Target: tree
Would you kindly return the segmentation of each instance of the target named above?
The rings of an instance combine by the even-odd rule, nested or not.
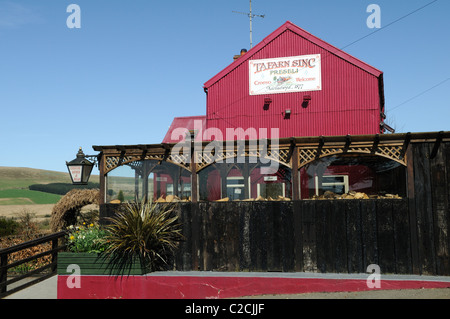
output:
[[[118,197],[116,198],[122,202],[124,202],[124,195],[122,190],[120,190],[117,196]]]

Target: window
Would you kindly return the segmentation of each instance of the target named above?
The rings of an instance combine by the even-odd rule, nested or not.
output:
[[[326,191],[330,191],[336,194],[344,194],[348,193],[349,189],[348,175],[324,175],[322,178],[322,182],[319,186],[319,179],[317,175],[315,177],[315,192],[318,197],[320,189],[322,193]]]
[[[190,197],[191,195],[191,184],[185,183],[183,184],[178,184],[178,197],[182,199],[186,199]],[[167,183],[166,185],[167,195],[175,195],[173,185],[173,183]]]
[[[238,199],[241,200],[245,199],[245,184],[244,177],[240,176],[235,176],[233,177],[227,177],[227,196],[230,200],[234,200]]]
[[[264,183],[262,184],[257,184],[257,194],[258,198],[260,196],[264,198],[269,198],[276,199],[280,196],[285,198],[285,183]]]

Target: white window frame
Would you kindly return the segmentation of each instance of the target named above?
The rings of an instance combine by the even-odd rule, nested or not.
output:
[[[166,194],[169,195],[174,195],[174,183],[166,183]],[[184,184],[184,190],[185,192],[189,191],[191,194],[192,196],[191,187],[191,183],[186,183],[188,184]],[[180,184],[176,184],[178,185],[178,193],[182,192],[181,191],[181,186]],[[171,189],[171,193],[169,193],[169,186]],[[186,189],[187,187],[187,185],[189,185],[188,188],[190,189]]]
[[[257,186],[257,197],[261,196],[260,185],[263,184],[269,184],[267,183],[258,183]],[[282,196],[285,197],[285,186],[286,186],[284,182],[280,183],[276,183],[278,184],[282,184]]]
[[[327,183],[322,182],[322,185],[320,185],[321,186],[344,186],[345,194],[349,192],[349,188],[348,175],[323,175],[322,179],[328,177],[343,177],[343,182],[335,182]],[[315,192],[316,196],[319,196],[319,183],[319,179],[317,175],[315,177]]]
[[[226,186],[228,188],[241,187],[245,187],[245,181],[243,176],[229,176],[231,177],[226,177],[227,181]],[[228,180],[242,180],[242,183],[238,184],[228,184]],[[251,199],[251,182],[250,177],[249,175],[248,179],[249,195]]]

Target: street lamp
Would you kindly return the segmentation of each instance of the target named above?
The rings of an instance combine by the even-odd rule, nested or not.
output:
[[[65,161],[67,166],[72,180],[72,184],[77,185],[87,185],[94,163],[93,163],[86,159],[86,157],[92,157],[90,156],[86,156],[83,152],[81,146],[75,159],[69,162]]]

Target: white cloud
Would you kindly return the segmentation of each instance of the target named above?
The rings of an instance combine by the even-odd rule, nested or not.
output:
[[[0,1],[0,28],[15,28],[30,24],[37,23],[42,21],[42,19],[37,12],[33,11],[32,8],[26,6],[21,4],[15,3],[11,1]]]

